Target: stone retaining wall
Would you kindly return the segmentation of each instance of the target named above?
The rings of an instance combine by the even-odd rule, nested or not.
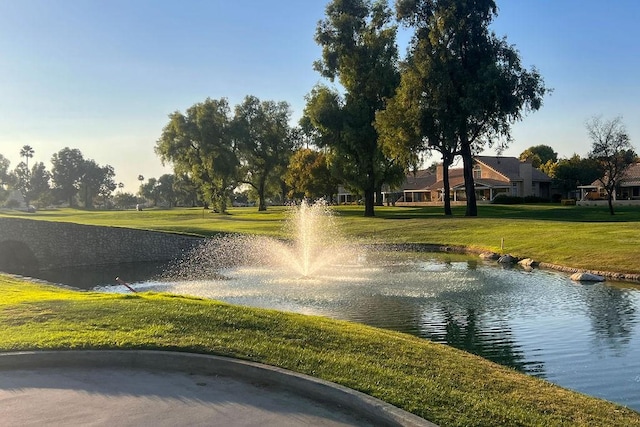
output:
[[[179,258],[185,253],[203,242],[202,238],[159,232],[112,227],[91,226],[67,223],[16,218],[0,218],[0,271],[15,272],[23,268],[42,268],[76,266],[102,265],[129,262],[167,261]]]

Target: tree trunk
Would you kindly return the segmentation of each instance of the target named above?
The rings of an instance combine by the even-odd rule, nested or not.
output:
[[[465,216],[476,217],[477,215],[477,205],[473,173],[473,157],[471,153],[470,143],[465,139],[461,141],[461,154],[463,161],[463,173],[465,185],[465,190],[467,199]]]
[[[610,215],[614,215],[614,210],[612,200],[613,202],[613,196],[612,192],[608,192],[608,198],[607,196],[608,202],[608,204]]]
[[[452,208],[451,210],[450,192],[449,169],[450,163],[448,159],[443,159],[443,184],[444,192],[443,190],[444,212],[445,216],[452,216]]]
[[[375,216],[374,209],[374,196],[375,192],[372,187],[367,189],[366,188],[364,192],[365,198],[365,209],[364,216],[367,217],[373,217]]]
[[[265,211],[267,210],[265,198],[264,194],[265,192],[265,183],[266,179],[260,179],[259,184],[257,191],[258,191],[259,205],[258,211]]]

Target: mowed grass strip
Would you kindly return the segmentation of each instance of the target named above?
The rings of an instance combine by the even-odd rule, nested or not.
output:
[[[375,218],[364,218],[362,206],[340,206],[332,208],[336,215],[336,223],[350,239],[368,242],[404,243],[425,243],[458,246],[509,253],[517,257],[530,257],[536,260],[578,268],[640,274],[640,265],[635,260],[640,244],[640,207],[617,207],[616,215],[610,216],[606,207],[544,205],[517,205],[513,206],[479,205],[479,218],[464,218],[464,207],[454,207],[454,217],[444,217],[441,207],[377,207]],[[0,211],[0,215],[95,225],[126,227],[209,236],[219,233],[241,233],[288,237],[284,228],[288,207],[270,207],[266,212],[258,212],[256,208],[233,208],[225,215],[211,213],[200,208],[151,209],[140,212],[132,211],[86,211],[70,209],[43,211],[31,214],[15,211]]]
[[[332,381],[374,396],[444,426],[562,426],[640,426],[640,414],[614,404],[570,391],[452,348],[408,335],[325,318],[236,306],[209,300],[150,293],[121,295],[74,291],[34,283],[0,274],[0,351],[59,349],[160,349],[224,355],[273,365]]]

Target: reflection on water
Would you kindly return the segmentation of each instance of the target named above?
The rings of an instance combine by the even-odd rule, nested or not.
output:
[[[519,269],[504,269],[469,258],[457,257],[435,260],[432,254],[395,254],[390,257],[370,259],[366,262],[331,266],[309,278],[284,275],[279,271],[259,266],[246,266],[219,270],[217,278],[209,280],[173,281],[165,279],[144,280],[114,270],[102,285],[111,285],[116,274],[124,277],[138,289],[196,295],[237,304],[332,317],[400,331],[451,345],[529,374],[541,377],[566,387],[623,404],[640,411],[640,343],[639,330],[640,287],[632,285],[582,284],[571,282],[566,275],[544,271],[525,272]],[[100,291],[127,292],[124,288],[117,286],[99,286]]]

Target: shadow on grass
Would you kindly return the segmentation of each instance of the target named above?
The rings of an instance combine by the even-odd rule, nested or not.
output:
[[[640,222],[640,208],[631,206],[620,206],[615,208],[615,215],[611,215],[607,207],[562,206],[553,204],[540,204],[530,205],[478,205],[478,218],[507,219],[523,219],[572,222]],[[429,218],[427,219],[446,219],[452,217],[444,215],[443,206],[413,207],[397,207],[377,206],[374,213],[377,218],[393,220]],[[343,217],[363,217],[364,207],[350,207],[335,207],[336,212]],[[452,209],[453,217],[465,217],[466,206],[454,206]]]

